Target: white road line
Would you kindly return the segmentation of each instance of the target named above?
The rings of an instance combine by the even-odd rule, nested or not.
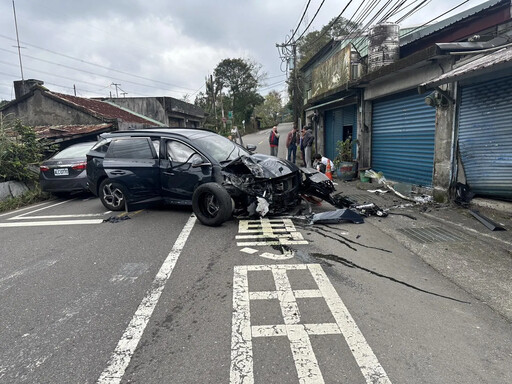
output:
[[[343,335],[365,379],[367,384],[392,384],[382,367],[322,268],[319,264],[287,264],[285,265],[264,265],[236,266],[234,272],[232,334],[230,384],[254,384],[253,366],[252,337],[267,337],[286,336],[289,340],[300,384],[323,384],[324,380],[310,341],[309,335]],[[336,323],[308,324],[299,324],[301,320],[297,298],[316,298],[324,298],[333,316]],[[250,300],[279,300],[284,321],[284,324],[272,325],[252,326],[250,316]],[[276,291],[265,291],[249,292],[248,271],[272,271],[276,287]],[[299,290],[292,290],[287,274],[287,270],[303,270],[308,268],[319,289]]]
[[[250,317],[250,303],[248,281],[248,267],[236,266],[234,269],[233,294],[232,340],[231,347],[231,356],[230,379],[230,384],[254,384],[253,366],[252,339]]]
[[[63,215],[58,215],[36,216],[26,216],[14,218],[12,220],[16,219],[17,220],[25,220],[42,219],[46,219],[73,218],[88,217],[92,217],[103,216],[108,214],[112,212],[113,211],[106,211],[108,212],[93,214],[85,214]]]
[[[62,225],[74,225],[99,224],[104,221],[101,219],[90,219],[88,220],[70,220],[48,221],[24,222],[0,223],[0,228],[21,227],[47,226]]]
[[[28,207],[23,208],[1,214],[0,213],[0,217],[6,216],[11,214],[15,214],[19,212],[38,207],[42,205],[48,204],[48,202],[43,202],[45,203],[42,203]]]
[[[196,221],[196,217],[192,215],[187,222],[177,239],[171,251],[162,265],[153,282],[151,289],[141,302],[118,344],[110,359],[107,367],[100,376],[97,383],[104,384],[112,384],[120,382],[140,340],[151,316],[158,302],[165,285],[171,274],[190,234]]]
[[[68,202],[73,200],[75,199],[69,199],[64,201],[37,209],[33,211],[27,212],[23,214],[7,219],[10,220],[15,220],[22,217],[27,215],[30,214],[41,211],[42,210],[54,207]]]
[[[346,307],[319,264],[310,264],[308,267],[314,278],[342,333],[367,382],[373,384],[392,384],[383,368],[378,361],[372,350]]]

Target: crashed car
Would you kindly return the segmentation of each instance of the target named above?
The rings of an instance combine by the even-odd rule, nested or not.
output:
[[[191,205],[196,216],[204,225],[217,226],[234,216],[259,216],[286,213],[300,204],[302,195],[314,196],[335,203],[333,198],[334,186],[326,176],[312,169],[302,170],[292,163],[275,157],[252,153],[257,148],[251,144],[245,148],[211,131],[199,129],[158,128],[133,131],[121,131],[102,134],[99,141],[87,154],[87,169],[88,186],[92,193],[98,196],[105,207],[113,211],[134,209],[141,204],[164,200],[169,204]]]

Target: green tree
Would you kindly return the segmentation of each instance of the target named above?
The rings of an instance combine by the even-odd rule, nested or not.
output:
[[[239,123],[249,120],[256,105],[260,104],[265,100],[256,91],[259,84],[261,66],[253,62],[239,58],[235,59],[223,59],[217,66],[214,71],[214,79],[215,89],[219,95],[223,110],[227,111],[230,104],[234,114],[234,122]],[[223,93],[224,89],[227,93],[226,98]]]
[[[47,143],[38,140],[32,127],[24,126],[20,121],[16,121],[12,126],[6,126],[0,120],[0,180],[9,181],[36,182],[38,175],[36,171],[36,167],[43,158],[44,151],[49,148]]]
[[[283,115],[283,109],[281,96],[279,92],[275,91],[271,91],[266,95],[263,103],[255,107],[254,112],[254,116],[260,119],[262,128],[270,127],[277,124],[280,120]]]

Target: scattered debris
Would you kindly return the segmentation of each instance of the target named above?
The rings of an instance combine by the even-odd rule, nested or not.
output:
[[[355,209],[361,213],[363,215],[368,216],[366,217],[373,215],[381,217],[385,217],[388,215],[387,212],[380,208],[376,205],[373,203],[369,203],[367,204],[359,205],[355,205],[351,207],[351,208]]]
[[[456,195],[455,199],[455,203],[463,207],[469,207],[470,202],[476,194],[472,192],[471,191],[468,185],[459,182],[456,184],[455,195]]]
[[[409,218],[413,220],[417,220],[417,218],[411,215],[404,213],[387,212],[388,214],[393,215],[404,216]]]
[[[382,194],[389,192],[388,190],[377,189],[373,190],[366,190],[371,193]]]
[[[125,215],[123,216],[112,216],[107,219],[104,219],[103,222],[116,223],[126,220],[131,219],[129,216]]]
[[[350,208],[357,211],[362,215],[367,217],[371,215],[375,215],[381,217],[387,216],[386,212],[373,203],[358,204],[357,202],[349,197],[343,196],[341,194],[337,194],[332,196],[333,201],[333,205],[337,207],[341,207]]]
[[[497,223],[496,223],[487,217],[475,210],[469,210],[470,213],[478,220],[489,229],[492,231],[502,230],[506,230],[504,227]]]
[[[344,222],[351,222],[357,224],[365,223],[362,216],[350,209],[338,209],[334,211],[323,212],[313,215],[312,220],[312,224],[334,224]]]
[[[430,196],[424,195],[412,198],[412,197],[407,196],[400,192],[387,181],[382,172],[376,172],[372,169],[365,171],[365,176],[374,179],[376,179],[379,184],[382,184],[388,189],[394,193],[401,198],[405,200],[411,201],[417,203],[428,203],[432,201],[432,197]],[[397,188],[399,187],[404,190],[410,190],[409,185],[408,184],[398,183]]]

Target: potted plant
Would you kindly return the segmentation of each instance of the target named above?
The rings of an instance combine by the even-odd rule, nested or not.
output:
[[[336,156],[333,161],[336,171],[337,177],[342,180],[351,180],[355,177],[357,170],[357,162],[353,160],[353,155],[352,150],[354,143],[358,143],[349,136],[346,140],[343,141],[339,140],[336,145]]]

